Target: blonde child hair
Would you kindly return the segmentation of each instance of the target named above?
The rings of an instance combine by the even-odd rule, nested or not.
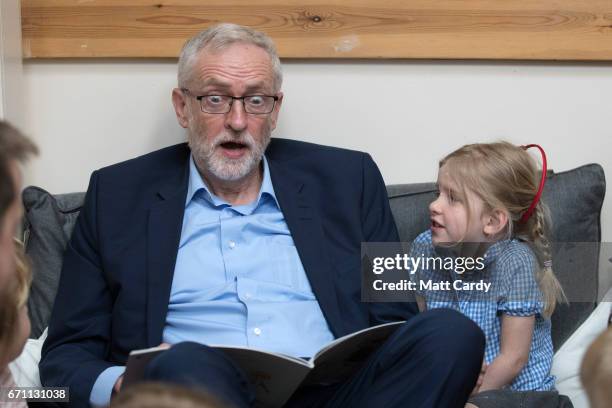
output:
[[[31,282],[31,272],[30,265],[25,255],[23,246],[20,241],[15,240],[16,251],[15,270],[14,278],[8,280],[6,287],[2,289],[0,296],[0,359],[4,359],[14,340],[15,331],[19,323],[20,309],[24,307],[27,301]]]
[[[580,375],[581,381],[588,395],[590,403],[593,408],[603,408],[608,407],[612,397],[612,328],[608,328],[605,332],[598,336],[594,342],[589,346],[581,365]]]
[[[111,400],[111,408],[228,408],[230,405],[224,404],[209,394],[202,391],[195,390],[172,384],[155,382],[148,382],[134,385],[119,393],[116,398]]]
[[[531,205],[538,191],[541,175],[534,160],[524,148],[505,142],[466,145],[443,158],[439,164],[440,169],[444,166],[449,176],[459,189],[458,194],[465,199],[468,190],[479,197],[484,205],[484,211],[502,210],[508,215],[507,238],[515,237],[531,245],[538,259],[540,266],[536,276],[543,298],[544,307],[543,312],[544,317],[550,317],[553,313],[557,302],[566,300],[562,288],[553,272],[551,262],[551,250],[548,238],[550,223],[548,209],[540,199],[531,216],[525,222],[521,222],[521,218]],[[469,200],[464,200],[469,215]]]

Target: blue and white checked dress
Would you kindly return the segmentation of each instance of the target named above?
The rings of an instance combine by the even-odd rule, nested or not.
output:
[[[449,308],[459,311],[474,321],[483,331],[486,337],[485,360],[489,365],[500,352],[501,328],[501,315],[516,316],[535,316],[535,324],[528,362],[510,386],[511,390],[526,391],[546,391],[554,389],[555,376],[550,375],[553,356],[550,320],[542,317],[543,306],[541,293],[535,278],[537,263],[536,257],[527,244],[516,240],[504,240],[494,244],[487,249],[484,256],[484,269],[459,274],[454,271],[437,270],[431,265],[427,268],[420,268],[411,278],[416,281],[450,282],[450,290],[417,290],[425,298],[428,309],[439,308]],[[433,246],[431,239],[431,231],[427,230],[415,239],[411,254],[412,257],[445,257],[449,256]],[[453,283],[458,280],[465,282],[478,282],[482,280],[492,284],[488,293],[476,290],[453,290]]]

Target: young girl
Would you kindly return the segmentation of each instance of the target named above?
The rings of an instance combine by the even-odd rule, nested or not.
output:
[[[478,324],[486,336],[485,361],[487,367],[479,391],[506,389],[522,391],[554,391],[554,377],[550,375],[553,353],[550,317],[558,300],[564,299],[562,290],[552,271],[551,252],[546,234],[548,225],[545,206],[540,199],[546,171],[544,151],[538,146],[543,156],[543,173],[538,172],[535,162],[524,148],[502,142],[498,143],[467,145],[450,154],[440,162],[438,180],[439,196],[430,206],[431,228],[418,236],[413,246],[412,255],[445,261],[423,263],[413,276],[420,282],[445,282],[447,285],[425,286],[419,292],[420,309],[446,307],[460,311]],[[473,402],[481,407],[490,406],[485,402],[481,406],[477,395]],[[504,406],[499,400],[491,406]]]
[[[31,273],[23,252],[23,246],[16,241],[17,249],[16,269],[14,274],[9,278],[6,287],[0,289],[0,388],[16,388],[8,364],[16,359],[21,353],[30,333],[30,322],[26,305],[31,279]],[[0,406],[8,408],[27,408],[26,402],[14,401],[16,402],[1,402]]]

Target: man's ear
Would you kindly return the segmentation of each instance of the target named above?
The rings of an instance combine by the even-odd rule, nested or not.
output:
[[[174,88],[172,92],[172,101],[177,119],[178,122],[181,127],[186,128],[188,127],[187,102],[187,98],[183,91],[178,88]]]
[[[484,215],[484,231],[485,236],[490,237],[494,237],[501,233],[505,231],[509,221],[508,215],[506,211],[499,209],[495,209]]]
[[[271,114],[271,130],[275,129],[277,124],[279,113],[282,103],[283,99],[283,95],[284,96],[282,92],[280,92],[276,95],[279,97],[275,104],[274,109]]]

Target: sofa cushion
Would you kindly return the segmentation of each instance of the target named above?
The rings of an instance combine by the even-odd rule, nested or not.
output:
[[[575,408],[584,407],[589,407],[587,394],[582,386],[580,378],[580,373],[581,363],[588,348],[599,335],[606,330],[611,310],[612,293],[612,289],[610,289],[589,317],[571,335],[555,354],[551,370],[551,374],[556,376],[555,386],[560,393],[569,396]]]
[[[589,315],[594,310],[598,291],[598,281],[599,243],[601,239],[600,214],[605,193],[605,179],[602,167],[596,164],[591,164],[567,171],[558,173],[548,172],[543,198],[550,209],[552,221],[553,261],[553,268],[570,301],[570,305],[559,305],[552,319],[553,342],[556,350]],[[421,232],[429,228],[429,203],[435,199],[436,187],[432,182],[423,184],[405,184],[388,186],[388,193],[391,207],[402,241],[410,242]]]
[[[33,278],[28,305],[32,329],[30,337],[34,339],[39,337],[47,326],[57,290],[62,264],[63,253],[70,237],[84,198],[84,193],[65,194],[54,196],[39,187],[28,187],[23,192],[22,196],[25,209],[24,226],[24,240],[26,251],[32,262]]]

